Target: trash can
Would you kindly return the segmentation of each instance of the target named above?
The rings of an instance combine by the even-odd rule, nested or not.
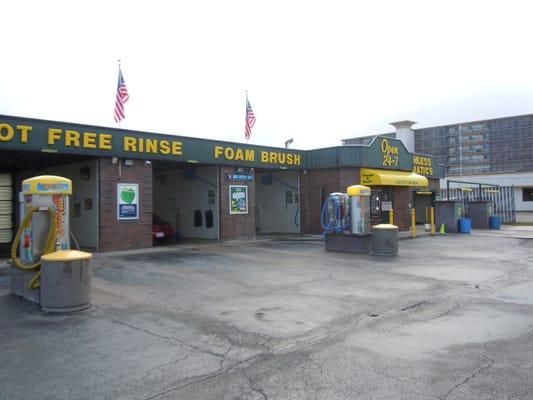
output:
[[[471,231],[471,220],[467,218],[463,218],[459,220],[459,232],[462,233],[470,233]]]
[[[372,227],[372,250],[371,254],[381,256],[393,256],[397,255],[398,251],[398,227],[394,225],[388,224],[380,224]]]
[[[62,250],[41,256],[41,307],[43,311],[52,312],[68,312],[85,310],[90,307],[91,289],[91,264],[92,254],[75,250]]]
[[[489,227],[490,229],[499,230],[501,226],[501,220],[499,216],[490,216],[489,219]]]

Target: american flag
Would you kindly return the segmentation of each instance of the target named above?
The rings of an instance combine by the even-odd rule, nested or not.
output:
[[[245,134],[246,140],[250,139],[252,127],[253,127],[256,121],[256,118],[254,113],[247,96],[246,97],[246,111],[245,130]]]
[[[119,122],[125,118],[124,104],[129,98],[129,94],[121,71],[119,67],[118,84],[117,89],[115,106],[114,117],[115,122]]]

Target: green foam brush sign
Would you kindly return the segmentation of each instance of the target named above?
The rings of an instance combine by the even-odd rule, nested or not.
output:
[[[139,219],[139,185],[135,184],[117,183],[117,217],[119,220],[126,219]]]

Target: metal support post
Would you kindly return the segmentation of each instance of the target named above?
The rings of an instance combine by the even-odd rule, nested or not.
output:
[[[436,234],[435,217],[435,211],[434,207],[430,207],[430,215],[431,231],[431,235],[435,235]]]
[[[416,238],[416,212],[414,208],[412,208],[411,211],[411,223],[412,237],[415,238]]]

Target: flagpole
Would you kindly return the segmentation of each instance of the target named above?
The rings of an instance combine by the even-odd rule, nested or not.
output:
[[[121,59],[118,59],[118,63],[119,75],[120,77],[121,65]],[[120,130],[120,122],[121,122],[119,119],[118,123],[118,127]]]
[[[121,176],[121,166],[122,162],[120,158],[117,158],[118,162],[118,172],[120,178]],[[121,65],[121,61],[119,58],[118,60],[119,78],[120,76]],[[120,130],[120,124],[121,120],[119,120],[118,123],[118,127]]]
[[[245,90],[245,108],[247,111],[248,101],[248,90]],[[249,142],[249,137],[246,138],[247,142],[248,144]]]

